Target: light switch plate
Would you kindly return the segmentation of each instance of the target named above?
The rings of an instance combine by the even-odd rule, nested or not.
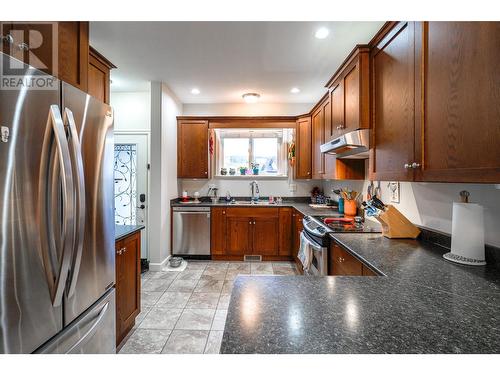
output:
[[[397,182],[391,181],[393,182],[389,182],[388,186],[390,193],[390,201],[393,203],[400,203],[400,189],[399,182]]]

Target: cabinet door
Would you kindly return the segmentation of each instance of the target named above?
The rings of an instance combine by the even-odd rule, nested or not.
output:
[[[325,138],[324,142],[334,137],[333,121],[332,112],[332,107],[331,96],[322,104],[323,114],[324,138]],[[328,179],[335,179],[335,174],[336,156],[328,154],[323,154],[324,166],[324,173],[321,178]]]
[[[221,255],[225,254],[226,236],[226,208],[220,207],[213,207],[211,210],[211,255]]]
[[[292,256],[292,237],[293,233],[292,214],[293,208],[280,208],[279,211],[279,256]]]
[[[86,92],[88,87],[89,42],[89,22],[58,22],[59,53],[58,58],[59,62],[57,76],[62,80]],[[109,104],[109,69],[108,71],[108,90],[107,97],[103,101]]]
[[[417,85],[417,89],[421,88],[423,101],[417,106],[416,136],[416,159],[420,165],[416,172],[416,180],[423,181],[500,183],[500,180],[500,50],[500,22],[426,22],[418,25],[417,61],[422,79]]]
[[[117,267],[116,283],[117,303],[117,343],[119,343],[134,324],[135,318],[140,311],[140,234],[138,233],[127,237],[121,241],[117,247],[116,257]]]
[[[311,177],[311,117],[304,117],[298,119],[296,123],[296,156],[295,179],[310,179]]]
[[[323,112],[322,103],[312,115],[312,178],[315,179],[321,179],[324,173],[324,159],[323,155],[320,150],[320,146],[324,143],[324,131]]]
[[[363,272],[363,264],[348,252],[335,242],[334,241],[330,248],[329,274],[333,275],[356,276],[362,276]]]
[[[227,255],[247,255],[252,254],[252,232],[253,220],[251,217],[237,216],[227,216],[226,221],[226,240],[225,251]]]
[[[178,178],[208,178],[209,165],[208,150],[208,121],[198,120],[186,121],[188,120],[180,120],[178,123],[178,130],[177,134],[178,144]]]
[[[371,57],[373,81],[372,89],[373,111],[373,145],[370,160],[371,179],[387,181],[391,180],[408,181],[413,180],[413,170],[405,168],[405,164],[410,163],[414,160],[414,101],[415,97],[414,88],[414,23],[403,22],[396,25],[376,46],[372,51]]]
[[[110,74],[109,69],[102,63],[98,59],[91,55],[89,60],[88,71],[88,93],[98,99],[106,103],[109,103],[109,90]]]
[[[344,92],[344,119],[342,132],[345,133],[358,129],[360,122],[359,114],[360,108],[360,97],[359,86],[360,88],[359,80],[360,76],[359,71],[359,65],[355,63],[346,74],[343,80]]]
[[[331,112],[331,134],[329,140],[333,139],[339,136],[344,132],[342,132],[344,121],[344,95],[343,80],[341,79],[335,82],[330,92]]]
[[[252,219],[253,241],[253,249],[252,253],[256,255],[278,255],[279,247],[279,217],[257,217]]]

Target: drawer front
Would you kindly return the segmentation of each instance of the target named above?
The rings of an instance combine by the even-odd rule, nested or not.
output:
[[[279,217],[279,208],[261,207],[231,207],[226,209],[226,213],[227,217],[235,217],[239,216],[256,218],[261,217],[267,217],[265,218],[273,217]]]

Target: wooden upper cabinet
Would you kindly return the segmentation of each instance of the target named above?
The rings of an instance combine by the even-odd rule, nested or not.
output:
[[[1,32],[3,36],[12,35],[13,44],[2,43],[2,51],[40,70],[52,75],[84,91],[87,91],[87,70],[89,55],[89,22],[2,22],[2,28]]]
[[[312,114],[312,144],[311,142],[312,150],[312,179],[322,179],[324,172],[324,155],[320,152],[320,146],[325,142],[324,133],[324,122],[323,103],[322,101]]]
[[[402,22],[393,27],[376,45],[372,50],[371,56],[372,72],[372,103],[374,112],[372,126],[372,142],[370,158],[370,179],[386,181],[392,180],[409,181],[413,179],[413,173],[411,169],[405,168],[405,164],[412,163],[414,156],[414,113],[415,99],[414,84],[415,80],[414,47],[414,23]]]
[[[209,178],[208,126],[208,121],[200,120],[178,120],[177,131],[178,150],[177,168],[178,178]]]
[[[370,116],[369,87],[370,83],[369,60],[369,47],[364,45],[358,45],[351,53],[326,85],[329,87],[330,92],[332,126],[331,134],[326,136],[327,141],[354,130],[370,127]]]
[[[500,183],[500,22],[424,22],[417,25],[417,55],[416,59],[420,73],[417,81],[418,105],[416,111],[416,160],[421,166],[415,170],[415,181],[468,182]]]
[[[88,93],[93,96],[109,105],[110,93],[110,70],[116,67],[97,51],[90,46],[88,70]]]
[[[312,165],[311,160],[311,117],[309,116],[298,118],[296,124],[296,152],[295,175],[295,179],[310,179],[312,175],[311,170]]]

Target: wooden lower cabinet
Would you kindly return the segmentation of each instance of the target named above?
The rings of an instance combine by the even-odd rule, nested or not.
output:
[[[329,250],[328,259],[328,274],[336,276],[377,276],[377,274],[340,245],[333,240]]]
[[[141,286],[140,247],[141,239],[140,232],[136,232],[116,242],[115,246],[116,256],[116,342],[117,347],[123,339],[134,325],[136,316],[140,313],[140,292]]]
[[[229,213],[226,220],[226,227],[227,229],[225,255],[239,255],[243,256],[252,254],[253,239],[252,226],[253,219],[251,217],[243,216],[229,216]]]
[[[261,255],[264,260],[271,260],[290,259],[292,255],[292,209],[287,207],[281,208],[257,207],[253,208],[245,207],[230,207],[224,208],[214,207],[211,211],[211,255],[213,259],[242,260],[245,255]]]

